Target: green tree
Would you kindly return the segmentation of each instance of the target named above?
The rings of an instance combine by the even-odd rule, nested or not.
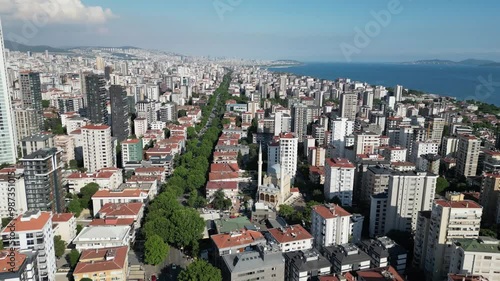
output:
[[[193,127],[188,127],[187,130],[187,135],[188,139],[192,139],[196,137],[197,135],[196,129]]]
[[[207,262],[203,260],[197,260],[189,265],[179,274],[178,279],[180,281],[191,281],[195,280],[200,281],[218,281],[222,280],[221,270],[213,266]]]
[[[77,235],[82,231],[83,227],[81,224],[77,224],[76,228],[77,232]]]
[[[66,248],[66,244],[65,241],[62,240],[60,235],[56,235],[55,237],[54,235],[54,244],[55,254],[58,259],[62,257],[64,254]]]
[[[8,218],[2,218],[2,226],[3,228],[7,226],[11,221],[13,219],[6,217]]]
[[[83,278],[81,279],[79,280],[81,281],[94,281],[90,278]]]
[[[44,108],[48,108],[50,105],[50,101],[48,100],[42,100],[42,107]]]
[[[439,194],[443,194],[450,185],[448,181],[443,177],[438,177],[436,185],[436,188],[435,192]]]
[[[161,263],[165,260],[167,256],[169,251],[169,247],[163,240],[160,236],[154,234],[149,237],[148,236],[144,245],[145,249],[145,262],[152,265],[157,265]]]
[[[83,209],[81,205],[81,203],[79,199],[75,196],[69,203],[67,207],[68,212],[75,214],[76,217],[79,217]]]
[[[77,249],[72,249],[68,255],[67,254],[67,259],[69,263],[72,268],[75,267],[78,262],[80,255],[80,254]]]
[[[70,169],[78,169],[78,162],[74,159],[73,159],[69,161],[69,165]]]
[[[178,111],[178,115],[179,119],[180,117],[184,117],[187,116],[187,111],[182,109]]]
[[[215,209],[222,210],[227,210],[232,207],[232,203],[230,199],[226,198],[224,191],[221,188],[214,193],[214,198],[212,202],[212,204]]]
[[[81,207],[84,208],[92,209],[91,198],[99,189],[100,187],[98,184],[94,183],[89,183],[80,189],[80,193],[79,194]]]
[[[288,205],[280,205],[279,208],[279,216],[280,216],[286,219],[286,220],[290,219],[295,212],[295,210],[292,206]]]

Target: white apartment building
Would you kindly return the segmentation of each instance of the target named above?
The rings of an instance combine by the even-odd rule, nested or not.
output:
[[[318,249],[334,245],[344,244],[349,242],[349,237],[357,232],[356,222],[352,220],[352,215],[348,212],[338,205],[333,204],[331,205],[320,205],[313,207],[311,217],[311,233],[314,238],[315,247]],[[360,237],[355,238],[359,239]]]
[[[417,171],[410,171],[406,172],[394,172],[389,176],[387,210],[385,222],[385,232],[392,230],[408,231],[413,232],[416,228],[419,211],[431,210],[435,193],[436,184],[438,176],[430,173]]]
[[[384,158],[389,161],[394,162],[405,162],[407,158],[407,149],[399,146],[391,146],[384,149],[383,154]]]
[[[477,239],[453,239],[453,249],[450,260],[449,273],[473,275],[481,275],[491,280],[500,280],[500,241],[496,239],[488,237],[480,237]]]
[[[355,167],[349,160],[341,158],[330,158],[325,161],[325,173],[324,194],[326,198],[331,199],[338,197],[342,203],[342,205],[348,206],[352,205],[354,181],[354,177]]]
[[[104,205],[108,203],[127,203],[138,202],[147,203],[149,199],[149,195],[147,190],[135,189],[130,189],[116,190],[114,191],[106,189],[101,189],[92,196],[93,212],[94,217]]]
[[[268,166],[269,168],[276,164],[280,164],[283,170],[284,167],[291,177],[294,178],[296,173],[297,168],[298,146],[298,138],[291,133],[280,134],[280,136],[275,138],[274,144],[269,145],[268,150]]]
[[[40,280],[38,273],[37,266],[37,252],[33,250],[28,250],[11,252],[10,250],[0,250],[0,280],[17,281],[35,281]]]
[[[446,200],[442,199],[436,200],[433,206],[429,223],[429,232],[427,236],[427,240],[426,249],[416,249],[421,245],[415,244],[415,252],[421,252],[420,260],[424,265],[426,276],[431,280],[441,280],[449,271],[451,251],[452,239],[458,238],[471,239],[478,237],[482,213],[482,207],[474,201],[463,200],[463,195],[458,198],[449,198],[453,200]]]
[[[90,122],[88,119],[81,117],[71,117],[73,118],[68,118],[66,121],[67,132],[70,133],[87,125],[88,124],[90,124]]]
[[[111,127],[106,125],[88,125],[81,128],[83,143],[84,168],[87,168],[87,171],[92,173],[104,168],[110,167],[114,167],[116,163],[115,158],[115,146],[111,136]]]
[[[69,245],[76,236],[77,232],[77,228],[76,217],[71,213],[63,213],[59,214],[54,214],[52,220],[54,224],[54,235],[56,236],[58,235]]]
[[[68,188],[72,193],[77,194],[80,192],[81,188],[90,183],[94,183],[98,184],[101,188],[108,188],[114,190],[118,188],[123,182],[123,174],[121,169],[117,168],[104,168],[94,173],[87,173],[75,172],[71,174],[66,178],[68,186]]]
[[[100,249],[105,248],[125,246],[129,246],[130,242],[130,235],[131,227],[127,225],[128,226],[119,225],[121,226],[92,226],[83,228],[79,235],[73,240],[76,249],[81,252],[81,251],[91,249]]]
[[[144,135],[148,129],[148,120],[145,118],[138,118],[134,119],[134,133],[138,139]]]
[[[378,149],[380,145],[380,135],[372,132],[360,132],[354,134],[355,139],[354,150],[355,148],[355,153],[356,155],[361,154],[374,154],[377,148]]]
[[[151,129],[154,130],[163,130],[167,126],[166,122],[160,121],[155,121],[151,123]]]
[[[270,240],[275,242],[279,247],[283,253],[295,251],[312,249],[313,245],[313,236],[299,224],[278,228],[269,229]]]
[[[71,137],[67,135],[56,135],[54,138],[54,146],[56,147],[63,152],[62,155],[61,160],[65,163],[69,165],[70,161],[75,159],[75,148],[74,139]]]
[[[27,250],[29,249],[38,251],[38,273],[40,280],[47,281],[51,281],[55,280],[56,266],[56,260],[54,248],[54,235],[52,227],[52,213],[48,212],[32,211],[28,211],[12,220],[10,224],[5,227],[2,233],[2,238],[5,247],[11,247],[20,250]]]
[[[334,154],[329,156],[336,158],[341,158],[345,157],[345,152],[346,142],[345,138],[353,133],[354,129],[354,121],[350,120],[346,118],[336,117],[331,120],[331,144],[335,147]]]
[[[422,155],[431,154],[435,155],[438,154],[439,144],[438,142],[434,141],[417,141],[413,143],[412,148],[411,154],[409,158],[409,161],[416,164],[417,169],[424,170],[426,169],[425,161],[422,159]]]
[[[476,175],[478,163],[479,155],[481,147],[481,140],[476,137],[472,135],[460,135],[459,137],[456,161],[456,174],[459,176],[471,177]]]
[[[24,177],[23,170],[14,168],[5,168],[0,171],[0,218],[6,218],[11,217],[12,212],[16,217],[28,210]],[[15,203],[14,207],[15,211],[13,212],[9,209],[13,202]],[[13,187],[15,193],[11,192]]]

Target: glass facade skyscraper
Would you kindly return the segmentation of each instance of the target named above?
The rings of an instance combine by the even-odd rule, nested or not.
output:
[[[6,66],[3,36],[2,27],[0,21],[0,164],[7,163],[14,164],[16,161],[16,151],[14,127],[14,121],[12,112],[11,99],[8,89],[8,84],[6,72]]]

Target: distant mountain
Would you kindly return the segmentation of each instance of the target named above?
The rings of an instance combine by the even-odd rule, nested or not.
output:
[[[429,65],[462,65],[479,66],[493,64],[497,62],[490,60],[468,59],[459,61],[445,60],[436,59],[432,59],[430,60],[420,60],[412,62],[405,62],[402,64],[408,64]]]
[[[43,45],[26,45],[15,42],[9,40],[5,40],[4,42],[5,48],[11,50],[11,51],[28,52],[28,51],[35,52],[45,52],[46,50],[52,53],[68,53],[69,51],[65,49],[57,48],[52,47]]]
[[[123,49],[142,49],[137,47],[131,46],[120,46],[116,47],[104,46],[71,46],[73,47],[68,47],[68,49],[106,49],[110,48]]]
[[[494,63],[489,63],[481,65],[479,66],[492,67],[500,67],[500,63],[498,62],[492,62]]]

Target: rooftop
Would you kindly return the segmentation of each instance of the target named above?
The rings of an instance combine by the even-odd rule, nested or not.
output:
[[[72,213],[62,213],[58,214],[54,214],[52,218],[52,221],[56,223],[57,222],[66,222],[74,218],[74,214]]]
[[[10,256],[11,252],[8,250],[1,250],[0,253],[0,274],[4,273],[8,273],[17,272],[22,268],[27,258],[27,255],[23,254],[20,253],[16,251],[13,256]],[[1,279],[1,274],[0,277]]]
[[[98,124],[91,124],[81,127],[81,129],[92,130],[105,130],[110,129],[110,126],[106,125]]]
[[[101,240],[114,241],[118,241],[122,240],[129,235],[130,226],[99,226],[85,227],[75,239],[74,242],[75,243],[79,241],[91,241],[95,240],[97,241]]]
[[[452,201],[441,199],[435,201],[435,204],[439,205],[443,207],[456,208],[482,208],[482,206],[475,202],[470,200],[456,201]]]
[[[454,239],[454,243],[459,246],[465,251],[470,252],[474,252],[493,253],[500,254],[500,241],[492,238],[486,237],[480,237],[477,239]]]
[[[74,271],[74,274],[91,273],[96,272],[100,272],[112,270],[118,270],[122,269],[127,266],[126,264],[128,253],[128,246],[123,246],[121,247],[105,248],[93,250],[83,250],[81,254],[80,259]]]
[[[269,232],[277,242],[281,244],[286,243],[293,241],[302,240],[313,239],[312,235],[300,225],[299,224],[291,226],[278,228],[268,229]]]
[[[218,249],[222,249],[258,243],[265,242],[264,237],[260,231],[247,230],[243,229],[243,230],[235,232],[212,235],[211,238],[214,243]]]
[[[238,189],[238,182],[236,181],[219,181],[221,182],[208,181],[206,185],[206,189],[213,189],[217,190],[222,189]]]
[[[242,229],[246,226],[252,225],[253,227],[253,224],[248,218],[244,216],[240,216],[240,217],[229,219],[219,219],[214,221],[215,224],[217,228],[218,233],[229,233],[234,231],[238,231]]]
[[[92,197],[94,200],[94,198],[119,197],[147,197],[147,195],[143,190],[139,189],[127,189],[114,191],[114,190],[105,189],[101,189],[96,192]]]
[[[126,216],[134,216],[138,215],[143,208],[143,203],[137,202],[133,202],[135,203],[107,203],[103,206],[101,208],[98,212],[101,216],[103,215],[111,217]]]
[[[9,225],[15,224],[15,232],[39,231],[43,229],[45,225],[51,221],[52,213],[48,212],[32,211],[28,211],[23,214],[12,220]],[[10,232],[9,226],[3,229],[3,233],[7,233]]]
[[[340,206],[335,204],[324,206],[326,205],[318,205],[313,207],[313,210],[323,218],[326,219],[332,219],[339,216],[351,216],[351,214],[345,210]]]
[[[326,159],[326,162],[327,166],[341,168],[355,168],[355,167],[348,159],[342,158],[328,158],[330,159]]]

